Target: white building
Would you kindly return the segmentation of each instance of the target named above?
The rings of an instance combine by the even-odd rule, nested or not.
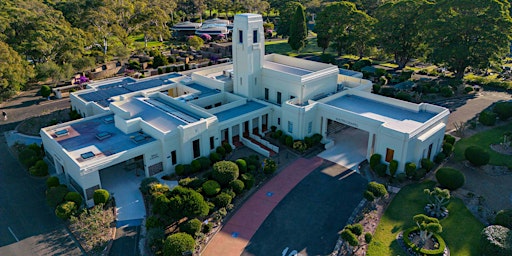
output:
[[[429,104],[414,104],[370,93],[372,82],[353,76],[341,75],[337,66],[274,54],[264,56],[264,37],[262,16],[254,14],[241,14],[235,16],[233,32],[233,63],[220,65],[197,70],[189,76],[170,74],[139,80],[124,78],[91,83],[88,89],[71,94],[72,107],[87,117],[82,119],[41,129],[41,134],[47,155],[54,163],[58,173],[64,173],[71,185],[85,196],[90,204],[94,190],[102,187],[101,170],[120,163],[139,163],[146,176],[161,176],[172,173],[177,164],[186,164],[201,156],[207,156],[225,141],[236,147],[240,142],[267,156],[278,152],[279,148],[261,139],[261,135],[269,131],[270,126],[276,126],[297,140],[318,133],[322,134],[327,147],[344,142],[334,140],[331,134],[342,127],[353,127],[365,132],[366,160],[374,153],[381,154],[387,162],[395,158],[399,163],[398,172],[403,172],[406,161],[418,163],[424,156],[431,159],[440,151],[449,113],[447,109]],[[268,144],[265,148],[258,147],[252,140]]]

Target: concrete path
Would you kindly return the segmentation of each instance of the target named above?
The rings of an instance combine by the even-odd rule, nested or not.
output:
[[[258,190],[235,214],[217,234],[213,238],[202,253],[203,256],[231,256],[229,255],[237,256],[241,255],[250,240],[267,217],[285,196],[305,177],[322,164],[323,160],[317,157],[310,159],[301,158],[294,162],[283,170],[275,177]]]
[[[320,153],[318,156],[332,162],[336,163],[349,169],[353,169],[357,167],[360,163],[366,159],[367,149],[368,145],[369,133],[365,131],[355,128],[348,128],[335,134],[330,136],[331,139],[334,139],[334,146]]]

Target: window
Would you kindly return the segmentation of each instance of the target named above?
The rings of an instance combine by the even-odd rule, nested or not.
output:
[[[277,104],[281,104],[281,96],[282,96],[281,92],[277,92]]]
[[[200,146],[199,139],[193,141],[193,158],[196,158],[200,156]]]
[[[431,159],[432,150],[433,148],[433,144],[431,143],[428,148],[428,153],[427,158],[430,159]]]
[[[295,98],[295,96],[291,95],[290,96],[289,100],[290,98],[290,100]]]
[[[171,161],[172,165],[176,165],[177,163],[177,157],[176,152],[175,150],[171,152]]]
[[[289,133],[293,133],[293,123],[290,121],[288,121],[288,131]]]
[[[312,131],[312,122],[309,122],[308,125],[308,133],[309,135]]]
[[[241,30],[237,31],[239,32],[239,43],[243,43],[243,31]]]
[[[268,102],[269,98],[269,89],[267,88],[265,88],[265,100],[267,100]]]
[[[394,154],[394,150],[389,148],[386,149],[386,154],[385,161],[389,163],[390,162],[393,160]]]
[[[277,119],[277,124],[280,125],[280,118]]]
[[[214,137],[212,137],[214,136],[210,137],[210,149],[214,149]]]
[[[258,41],[258,30],[253,30],[253,43],[257,43]]]

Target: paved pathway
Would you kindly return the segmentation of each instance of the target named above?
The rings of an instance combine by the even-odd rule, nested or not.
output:
[[[323,160],[317,157],[309,159],[300,158],[296,161],[281,171],[278,175],[268,182],[261,188],[244,204],[218,233],[213,238],[202,253],[203,256],[231,256],[229,255],[237,256],[241,255],[249,241],[256,232],[265,219],[286,195],[305,177],[322,164]]]

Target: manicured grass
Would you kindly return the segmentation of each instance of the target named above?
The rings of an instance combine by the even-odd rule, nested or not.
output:
[[[133,44],[134,48],[139,49],[143,49],[144,47],[144,34],[138,34],[140,35],[131,36],[132,41],[133,39]],[[148,41],[147,49],[148,48],[150,48],[162,46],[164,43],[165,42],[155,41]]]
[[[267,42],[265,44],[265,51],[268,53],[274,53],[291,56],[296,56],[300,54],[312,54],[319,55],[323,52],[321,48],[317,46],[317,43],[316,38],[309,38],[306,46],[298,53],[296,51],[292,50],[288,43],[286,39],[284,40],[273,41]],[[328,48],[325,53],[329,52]]]
[[[455,159],[460,161],[464,160],[464,152],[466,148],[473,145],[476,146],[481,147],[488,151],[490,155],[490,160],[489,164],[493,165],[502,166],[512,166],[512,157],[506,155],[500,154],[491,149],[490,146],[492,144],[497,144],[503,141],[503,136],[506,131],[512,131],[512,123],[510,123],[505,125],[494,128],[477,134],[467,138],[464,138],[455,143]]]
[[[374,238],[368,248],[367,255],[371,256],[406,255],[396,240],[396,237],[399,232],[415,225],[412,218],[416,214],[423,213],[423,207],[428,203],[426,196],[422,191],[426,188],[432,188],[436,184],[432,181],[410,185],[402,188],[391,203],[382,217],[374,235]],[[480,233],[484,226],[468,210],[460,199],[453,198],[448,206],[450,213],[449,217],[441,221],[443,228],[441,235],[446,242],[450,250],[452,255],[480,255],[480,249],[479,245]]]

